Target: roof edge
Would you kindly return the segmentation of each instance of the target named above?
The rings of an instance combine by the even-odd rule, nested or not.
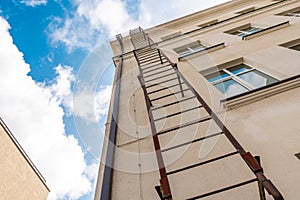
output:
[[[0,124],[4,130],[10,138],[22,155],[25,159],[29,165],[31,167],[42,182],[48,191],[50,192],[50,190],[46,183],[46,181],[44,177],[43,177],[41,173],[38,169],[34,164],[25,151],[17,140],[7,126],[1,117],[0,118]]]

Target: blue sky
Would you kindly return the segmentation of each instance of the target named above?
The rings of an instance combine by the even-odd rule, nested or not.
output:
[[[157,1],[149,0],[35,0],[6,0],[0,2],[0,74],[1,94],[7,94],[0,97],[0,114],[26,151],[45,177],[51,190],[48,199],[93,199],[95,180],[97,173],[106,116],[108,107],[114,68],[111,58],[113,56],[109,46],[109,41],[113,39],[116,34],[125,32],[138,26],[149,27],[226,1],[224,0],[199,1],[191,0],[184,1],[176,0]],[[167,7],[171,8],[169,12],[160,8]]]

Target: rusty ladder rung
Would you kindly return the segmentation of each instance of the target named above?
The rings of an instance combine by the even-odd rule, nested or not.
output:
[[[219,193],[229,190],[242,186],[248,184],[252,183],[256,181],[259,181],[257,180],[259,179],[256,178],[246,181],[236,184],[220,189],[210,192],[197,196],[191,198],[185,199],[188,200],[194,200],[202,198],[213,195]]]
[[[212,159],[207,160],[199,163],[195,164],[185,167],[175,170],[168,172],[167,171],[167,175],[170,175],[180,172],[191,169],[196,167],[200,167],[199,166],[213,162],[227,157],[232,156],[239,153],[238,151],[236,151],[216,157]]]

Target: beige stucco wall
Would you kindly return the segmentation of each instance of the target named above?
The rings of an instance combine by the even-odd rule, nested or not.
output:
[[[160,48],[165,52],[172,61],[178,63],[178,68],[224,122],[245,149],[255,155],[259,155],[266,175],[275,184],[286,199],[298,200],[300,173],[299,174],[300,160],[293,155],[300,152],[299,140],[300,136],[298,117],[300,113],[300,93],[299,84],[284,91],[268,94],[268,96],[241,104],[237,103],[231,108],[227,108],[219,101],[226,98],[202,76],[207,72],[217,70],[216,66],[221,66],[229,62],[238,60],[270,75],[281,80],[300,74],[300,52],[283,47],[279,45],[290,41],[299,38],[300,26],[300,18],[281,16],[275,14],[300,6],[300,2],[295,0],[280,3],[202,30],[198,30],[184,36],[162,42],[161,37],[180,31],[183,33],[197,29],[197,25],[217,18],[220,21],[237,15],[236,12],[251,7],[258,8],[279,2],[269,0],[255,1],[244,0],[240,1],[231,1],[225,4],[146,30],[154,41],[159,43]],[[139,73],[135,59],[130,51],[132,47],[129,37],[124,37],[125,54],[121,85],[119,125],[115,158],[115,168],[112,185],[112,199],[160,199],[153,188],[159,184],[159,175],[149,125],[144,97],[136,77]],[[253,174],[242,160],[238,154],[210,164],[168,176],[170,182],[173,198],[179,200],[194,196],[254,178]],[[223,134],[221,136],[163,153],[167,171],[171,171],[235,151]],[[161,147],[165,148],[220,131],[211,120],[197,125],[188,127],[159,136]],[[289,25],[244,41],[239,37],[223,32],[248,23],[262,24],[266,27],[278,24],[288,20]],[[199,40],[209,46],[225,42],[225,47],[213,51],[192,55],[178,62],[178,56],[172,49]],[[203,199],[259,199],[257,183],[253,183],[248,185]],[[159,131],[178,124],[200,118],[204,118],[208,115],[202,108],[197,110],[157,122],[156,126]],[[166,109],[153,112],[155,118],[193,107],[199,104],[196,100],[169,107]],[[155,102],[155,106],[168,103],[182,98],[179,93],[177,96],[163,99]],[[119,53],[117,41],[111,41],[112,49]],[[152,95],[151,99],[170,92],[166,90]],[[188,90],[185,98],[192,95]],[[180,89],[176,87],[171,90],[175,92]],[[173,85],[176,81],[164,85]],[[266,199],[272,199],[268,194]],[[153,78],[163,75],[159,74]]]
[[[27,159],[16,145],[16,143],[9,137],[9,133],[0,125],[0,160],[1,158],[0,167],[0,199],[7,200],[40,200],[47,199],[48,194],[49,190],[45,184],[41,179],[31,164],[28,163]]]

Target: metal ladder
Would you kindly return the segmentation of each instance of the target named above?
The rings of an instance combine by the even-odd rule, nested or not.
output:
[[[246,151],[239,143],[214,112],[178,69],[177,64],[172,62],[154,42],[148,36],[141,27],[130,31],[131,41],[134,47],[134,53],[140,73],[138,77],[140,83],[143,91],[149,118],[156,155],[160,176],[160,185],[156,189],[161,199],[173,200],[172,193],[172,189],[169,182],[168,176],[173,176],[180,172],[193,169],[201,166],[235,155],[239,154],[243,160],[254,174],[255,178],[236,184],[235,184],[202,194],[191,197],[186,197],[186,199],[199,199],[213,195],[257,181],[258,182],[260,199],[265,199],[264,189],[276,200],[282,200],[283,198],[281,194],[269,179],[267,179],[259,162],[258,158],[254,158],[251,153]],[[211,138],[215,137],[223,134],[227,140],[231,143],[236,151],[223,155],[198,163],[167,172],[163,157],[163,153],[184,146]],[[159,136],[175,130],[179,130],[192,125],[202,123],[211,120],[218,126],[221,131],[167,148],[161,149]],[[206,118],[202,118],[180,124],[161,131],[157,131],[156,123],[160,120],[169,118],[191,112],[196,109],[203,109],[208,114]],[[195,99],[199,104],[191,108],[163,116],[159,118],[155,118],[153,113],[157,110],[177,104],[181,104]],[[153,106],[154,102],[179,94],[183,97],[179,100],[158,106]],[[168,90],[175,87],[179,87],[179,91],[173,92],[153,98],[153,94]],[[167,87],[157,87],[162,84],[167,85]],[[189,92],[193,95],[184,95]]]

